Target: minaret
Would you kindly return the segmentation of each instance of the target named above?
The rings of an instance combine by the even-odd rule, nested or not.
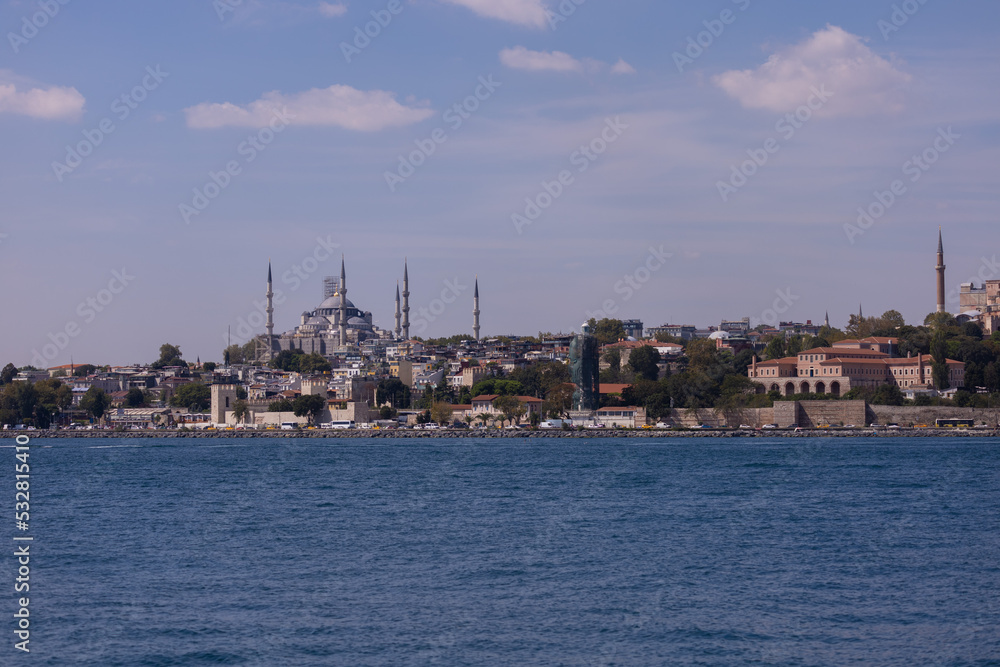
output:
[[[827,311],[825,315],[824,326],[824,327],[829,328],[830,328],[829,316]]]
[[[478,277],[476,275],[474,297],[474,312],[473,310],[474,319],[473,330],[474,336],[477,342],[480,340],[480,308],[478,284]]]
[[[267,320],[266,324],[267,336],[267,360],[271,362],[273,353],[273,330],[274,326],[273,319],[273,297],[272,280],[271,263],[269,259],[266,298],[267,302],[266,309]]]
[[[410,324],[409,315],[410,310],[409,303],[409,299],[410,293],[409,289],[407,260],[404,257],[404,267],[403,290],[402,295],[403,299],[402,316],[402,333],[404,340],[409,340],[409,328]]]
[[[340,345],[343,347],[347,345],[347,334],[346,330],[347,324],[347,317],[346,296],[347,292],[346,283],[346,273],[344,259],[342,254],[342,263],[340,281],[340,287],[339,291],[340,295],[339,332]]]
[[[937,251],[937,263],[936,267],[937,277],[937,307],[936,312],[940,313],[945,312],[945,271],[943,243],[941,228],[939,226],[939,243]]]
[[[394,324],[394,332],[397,339],[399,339],[401,331],[401,315],[400,296],[398,280],[397,282],[395,301]]]

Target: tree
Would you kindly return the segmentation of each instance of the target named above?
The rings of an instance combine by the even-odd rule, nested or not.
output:
[[[150,366],[155,369],[159,369],[170,366],[180,366],[187,367],[188,364],[182,359],[180,347],[166,343],[160,346],[160,358]]]
[[[213,372],[217,368],[217,364],[214,362],[205,362],[203,365],[203,369],[208,372]]]
[[[657,349],[651,346],[645,345],[632,351],[629,357],[628,364],[629,368],[638,376],[653,381],[657,380],[659,375],[659,364],[661,357]]]
[[[209,387],[199,382],[191,382],[179,386],[170,400],[171,405],[175,407],[184,407],[193,412],[201,412],[205,410],[210,406],[211,398],[211,393]]]
[[[284,398],[273,402],[268,405],[268,412],[294,412],[294,407],[292,401]]]
[[[94,373],[98,370],[97,367],[91,364],[83,364],[83,365],[75,367],[73,373],[74,377],[86,377]]]
[[[899,387],[894,384],[884,384],[875,389],[870,401],[873,404],[899,406],[904,405],[904,397]]]
[[[389,406],[382,406],[379,411],[380,419],[388,421],[396,418],[398,413],[397,410]]]
[[[237,386],[236,391],[236,398],[239,400],[246,400],[248,397],[248,393],[246,389],[242,386]]]
[[[16,367],[11,363],[7,363],[0,372],[0,385],[5,385],[11,382],[15,376],[16,377],[18,372]]]
[[[709,369],[716,365],[718,361],[718,355],[716,346],[714,341],[703,339],[691,340],[685,349],[689,362],[691,368],[703,370]]]
[[[506,420],[513,422],[518,413],[519,408],[521,408],[521,402],[514,396],[504,395],[497,398],[493,401],[493,407],[501,412]]]
[[[125,406],[129,408],[137,408],[145,405],[145,397],[141,389],[134,387],[127,392],[125,400]]]
[[[410,388],[403,383],[399,378],[387,378],[380,381],[376,389],[376,403],[379,405],[389,404],[393,409],[406,409],[410,407],[411,401]]]
[[[472,397],[484,395],[499,395],[503,396],[516,395],[520,395],[524,393],[524,389],[520,382],[495,378],[487,378],[475,384],[472,389]]]
[[[573,397],[575,390],[575,386],[570,383],[563,383],[553,388],[548,394],[543,405],[546,411],[559,417],[566,415],[572,408]]]
[[[780,335],[777,335],[769,341],[765,349],[765,354],[768,360],[779,359],[785,357],[786,347],[786,343],[784,337]]]
[[[619,382],[621,371],[621,351],[615,347],[606,351],[602,357],[602,361],[608,364],[609,368],[602,372],[601,382],[615,383]]]
[[[98,420],[102,419],[107,409],[110,405],[110,400],[105,391],[95,386],[91,386],[80,401],[80,408],[84,410],[94,418]]]
[[[537,429],[540,423],[541,419],[540,415],[536,412],[532,412],[529,416],[529,424],[533,429]]]
[[[591,332],[598,340],[601,345],[611,344],[626,338],[626,334],[621,320],[605,318],[598,321],[594,318],[589,318],[588,323],[591,329]]]
[[[491,416],[489,413],[481,413],[475,417],[480,421],[482,426],[485,427],[490,420]]]
[[[431,413],[432,421],[442,426],[444,426],[451,422],[453,411],[452,405],[442,401],[436,401],[431,407]]]
[[[237,400],[233,406],[233,413],[237,423],[243,423],[250,413],[248,405],[245,400]]]
[[[330,362],[324,357],[317,353],[313,353],[306,355],[302,355],[298,360],[298,366],[297,371],[304,374],[321,373],[330,372],[332,368]]]
[[[297,417],[307,416],[310,424],[313,422],[317,416],[327,408],[327,402],[324,396],[316,394],[298,396],[292,403],[292,411]]]

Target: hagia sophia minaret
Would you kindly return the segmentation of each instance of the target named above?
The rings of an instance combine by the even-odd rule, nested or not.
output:
[[[478,284],[478,277],[476,275],[474,297],[474,308],[473,313],[474,317],[473,330],[474,336],[477,343],[480,339],[480,308]]]
[[[394,322],[394,333],[397,340],[400,336],[401,332],[401,312],[400,299],[399,284],[397,280],[395,301]]]
[[[404,267],[403,290],[402,295],[403,299],[402,316],[402,331],[403,339],[409,340],[409,328],[410,324],[409,315],[410,310],[409,303],[410,290],[409,292],[408,270],[407,261],[404,257]]]
[[[945,312],[945,271],[943,243],[941,228],[939,226],[939,242],[937,252],[937,264],[935,268],[937,273],[937,307],[936,312],[940,313]]]
[[[274,329],[273,314],[274,310],[273,305],[272,273],[270,260],[269,259],[266,296],[266,310],[267,320],[266,324],[267,334],[267,360],[270,361],[273,357],[273,327]]]

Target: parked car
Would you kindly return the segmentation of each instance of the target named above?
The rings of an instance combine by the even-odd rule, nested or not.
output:
[[[774,429],[778,428],[778,424],[777,424],[771,423],[773,424],[766,424],[761,427],[764,429]]]

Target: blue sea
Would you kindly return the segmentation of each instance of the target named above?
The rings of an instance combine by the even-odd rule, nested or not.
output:
[[[3,618],[0,664],[97,666],[304,665],[1000,665],[1000,442],[994,439],[608,439],[596,440],[337,440],[275,439],[35,440],[31,450],[31,654],[13,650],[14,558],[2,558]],[[14,450],[4,447],[1,456],[13,488]]]

